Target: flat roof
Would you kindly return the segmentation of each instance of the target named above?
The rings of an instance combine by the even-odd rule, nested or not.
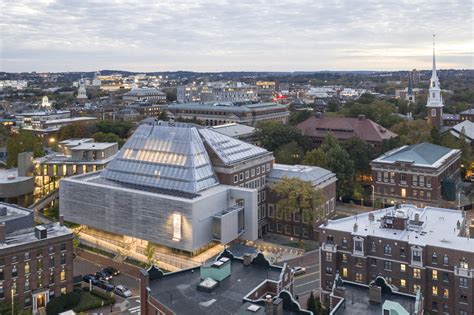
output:
[[[292,165],[278,164],[276,162],[267,177],[268,181],[275,180],[280,180],[285,177],[290,178],[298,178],[305,181],[309,181],[315,186],[319,185],[329,180],[336,180],[336,175],[332,172],[326,169],[320,167],[303,165]]]
[[[17,167],[12,169],[0,169],[0,184],[9,183],[21,182],[24,181],[29,180],[33,177],[23,176],[18,176],[18,171]]]
[[[45,125],[56,124],[74,122],[79,122],[93,120],[97,120],[97,118],[95,117],[70,117],[72,118],[57,119],[46,121],[44,123]]]
[[[212,130],[221,134],[231,137],[236,137],[255,134],[254,133],[256,128],[249,126],[241,124],[233,123],[228,123],[230,124],[225,124],[211,127]]]
[[[72,152],[74,150],[90,150],[94,149],[99,150],[103,150],[111,147],[118,144],[116,142],[112,143],[104,142],[86,142],[78,144],[78,145],[71,148]]]
[[[1,203],[0,201],[0,208],[6,208],[6,215],[2,216],[0,216],[0,222],[5,222],[19,218],[31,215],[32,212],[33,211],[13,204]]]
[[[35,227],[19,230],[15,232],[7,234],[5,243],[0,244],[0,250],[8,248],[25,244],[29,244],[47,239],[51,239],[57,237],[68,235],[72,235],[72,231],[65,226],[61,226],[58,222],[54,223],[46,224],[38,226],[47,229],[47,237],[44,239],[38,239],[35,234]]]
[[[402,241],[406,241],[410,244],[422,246],[433,246],[458,250],[461,251],[474,252],[474,240],[460,236],[464,220],[462,211],[458,210],[432,207],[419,208],[413,205],[401,205],[399,210],[391,207],[335,220],[328,220],[327,225],[321,225],[320,228],[324,230],[335,230],[350,233],[355,236],[365,237],[370,236]],[[381,220],[384,216],[389,215],[397,216],[403,215],[410,220],[414,220],[416,212],[419,214],[419,219],[423,224],[419,226],[410,226],[404,230],[400,230],[381,227]],[[369,220],[369,214],[374,214],[374,221]],[[357,223],[357,232],[354,232],[354,224]],[[461,228],[457,227],[459,221]]]
[[[58,144],[64,145],[75,146],[79,145],[83,143],[89,142],[93,142],[95,140],[92,138],[84,138],[80,139],[69,139],[61,141]]]
[[[241,259],[231,259],[231,276],[221,281],[219,286],[209,293],[197,290],[197,285],[201,282],[200,271],[199,267],[171,273],[165,274],[162,278],[150,281],[151,295],[167,307],[171,309],[177,314],[236,314],[241,308],[244,303],[243,298],[252,291],[264,281],[268,279],[274,281],[278,281],[282,270],[281,267],[273,266],[268,267],[253,264],[245,267]]]
[[[385,301],[390,301],[398,303],[410,314],[413,314],[415,308],[416,298],[398,294],[382,294],[382,303],[378,304],[369,302],[369,289],[364,286],[360,286],[344,282],[343,287],[345,290],[345,305],[338,306],[336,314],[341,315],[351,315],[355,314],[374,315],[378,315],[383,314],[382,308]]]

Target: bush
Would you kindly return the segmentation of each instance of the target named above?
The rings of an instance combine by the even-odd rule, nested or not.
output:
[[[64,295],[62,295],[51,300],[46,306],[46,311],[48,315],[55,315],[64,312],[73,308],[79,304],[81,298],[81,294],[77,292],[71,292]]]
[[[95,289],[92,289],[91,294],[92,294],[100,298],[108,301],[108,302],[112,301],[112,303],[115,303],[115,299],[113,296],[111,299],[110,293],[106,293]]]

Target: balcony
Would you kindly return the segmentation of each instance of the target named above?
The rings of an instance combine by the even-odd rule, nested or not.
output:
[[[454,271],[455,276],[459,276],[464,277],[474,278],[474,269],[469,269],[457,267],[456,268],[455,266]]]
[[[331,244],[324,242],[321,247],[322,250],[328,252],[336,253],[337,251],[337,245],[333,244]]]

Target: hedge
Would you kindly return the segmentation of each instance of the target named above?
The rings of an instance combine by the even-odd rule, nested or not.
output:
[[[46,306],[46,311],[48,315],[56,315],[60,313],[64,312],[73,308],[79,304],[81,298],[81,294],[77,292],[71,292],[66,294],[65,294],[55,298],[48,302]]]

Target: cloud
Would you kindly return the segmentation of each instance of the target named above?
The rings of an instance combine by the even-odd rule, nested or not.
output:
[[[425,68],[430,67],[431,33],[436,31],[439,67],[473,68],[473,31],[470,26],[473,22],[471,0],[451,1],[381,1],[247,0],[185,0],[135,1],[65,0],[61,1],[17,0],[4,0],[0,2],[1,56],[0,71],[58,71],[95,70],[108,68],[141,71],[187,70],[202,71],[253,70],[261,71],[330,70],[371,69],[375,70]]]

